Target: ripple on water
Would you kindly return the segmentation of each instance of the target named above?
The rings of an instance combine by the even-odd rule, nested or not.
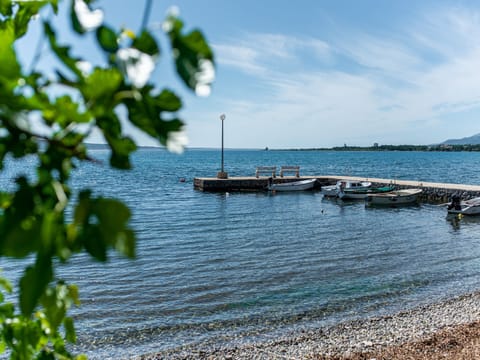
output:
[[[480,221],[473,219],[447,219],[443,208],[425,205],[393,209],[365,208],[363,202],[343,202],[324,199],[318,192],[287,194],[247,193],[213,194],[194,191],[191,182],[179,183],[178,178],[207,175],[217,172],[217,152],[193,151],[180,158],[156,151],[141,151],[135,158],[134,172],[116,172],[90,164],[74,180],[74,189],[90,186],[105,196],[120,196],[132,209],[132,225],[138,236],[138,260],[131,261],[114,254],[107,264],[99,264],[82,255],[73,258],[70,265],[60,266],[60,277],[80,285],[82,307],[74,310],[81,348],[94,358],[112,358],[196,343],[228,343],[289,330],[293,327],[315,327],[345,319],[386,313],[478,289],[480,262]],[[295,163],[301,166],[303,174],[345,174],[347,166],[351,175],[418,180],[480,183],[480,176],[472,171],[480,159],[480,154],[465,154],[460,158],[454,154],[390,153],[264,152],[232,151],[227,154],[236,167],[230,176],[250,174],[257,164]],[[18,276],[18,264],[2,263],[6,273]],[[466,170],[467,178],[447,178],[452,174],[464,174],[457,169]]]

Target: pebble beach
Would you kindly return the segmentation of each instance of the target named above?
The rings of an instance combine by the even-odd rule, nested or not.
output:
[[[477,336],[480,332],[480,326],[477,322],[480,318],[480,291],[437,303],[420,307],[386,316],[345,322],[334,326],[299,332],[267,341],[214,348],[198,346],[179,349],[134,357],[137,360],[174,359],[378,359],[430,359],[451,358],[476,359]],[[448,351],[459,351],[454,356]]]

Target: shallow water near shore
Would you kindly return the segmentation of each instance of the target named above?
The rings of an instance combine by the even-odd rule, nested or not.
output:
[[[330,325],[349,319],[381,315],[471,292],[480,289],[480,218],[447,218],[445,208],[430,204],[390,209],[366,208],[363,202],[345,202],[325,199],[318,191],[271,195],[267,193],[203,193],[193,189],[193,176],[214,176],[219,169],[219,151],[191,150],[179,157],[160,150],[140,150],[134,157],[134,171],[128,172],[110,171],[107,165],[90,164],[81,166],[73,180],[74,189],[92,187],[97,194],[120,197],[133,211],[132,225],[138,236],[137,260],[131,261],[112,254],[112,261],[106,264],[94,263],[86,255],[75,256],[69,264],[60,266],[59,276],[80,286],[82,306],[74,311],[79,339],[78,350],[85,352],[93,359],[118,358],[202,343],[213,346],[260,340],[291,331]],[[480,153],[364,153],[273,151],[231,151],[226,152],[226,168],[230,176],[253,175],[257,165],[301,165],[301,175],[346,175],[454,183],[480,184],[480,175],[475,171],[480,163]],[[6,273],[18,276],[15,263],[1,261]],[[11,177],[26,164],[13,164],[6,170]],[[107,152],[96,150],[92,155],[105,160]],[[9,177],[2,174],[1,183],[8,187]]]

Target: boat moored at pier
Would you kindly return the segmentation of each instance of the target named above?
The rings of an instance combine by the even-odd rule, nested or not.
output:
[[[473,198],[468,200],[461,200],[459,196],[455,195],[452,198],[452,202],[448,206],[446,211],[450,214],[473,215],[480,215],[480,197]]]
[[[315,185],[316,179],[309,179],[297,181],[282,183],[276,183],[278,184],[273,183],[273,179],[270,178],[269,181],[268,190],[273,191],[301,191],[308,190],[312,189]]]
[[[424,190],[416,188],[412,188],[410,189],[404,189],[394,190],[389,192],[372,194],[367,195],[365,200],[367,205],[393,206],[400,205],[417,203],[418,197]]]
[[[368,181],[345,180],[340,180],[334,185],[321,186],[321,193],[325,196],[333,197],[337,197],[341,187],[343,186],[346,189],[355,189],[359,190],[371,188],[372,183]]]
[[[395,190],[395,188],[392,184],[387,186],[377,187],[372,187],[365,189],[347,189],[341,187],[338,196],[341,200],[348,199],[365,199],[369,195],[373,194],[386,193]]]

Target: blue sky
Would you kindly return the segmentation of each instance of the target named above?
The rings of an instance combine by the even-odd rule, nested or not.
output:
[[[225,146],[233,148],[302,148],[350,145],[369,146],[376,142],[380,144],[430,144],[480,133],[480,1],[313,0],[231,0],[191,0],[169,1],[155,1],[150,18],[150,26],[157,29],[171,5],[177,6],[187,29],[200,28],[215,51],[216,77],[210,97],[200,98],[190,93],[174,75],[172,62],[162,32],[157,32],[162,45],[163,53],[153,77],[154,82],[160,86],[165,84],[181,96],[185,105],[180,116],[186,121],[190,147],[220,147],[220,114],[225,113]],[[110,0],[97,3],[105,12],[105,22],[116,25],[124,25],[136,30],[141,22],[144,2],[139,0]],[[140,144],[151,145],[153,141],[127,127]],[[95,57],[96,49],[83,45],[78,51]],[[34,37],[26,40],[24,50],[28,59],[28,49],[34,48]],[[61,35],[70,40],[69,34],[64,31]]]

